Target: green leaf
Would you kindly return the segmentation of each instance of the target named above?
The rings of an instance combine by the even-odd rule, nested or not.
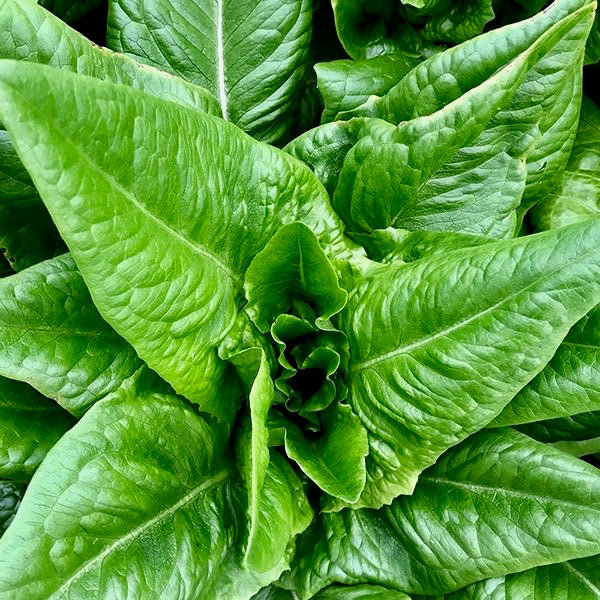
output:
[[[143,67],[131,59],[96,46],[31,0],[0,0],[0,58],[31,61],[82,74],[129,85],[143,90],[147,93],[197,108],[216,115],[221,114],[217,100],[207,91],[177,78],[147,67]],[[22,165],[6,131],[2,130],[0,122],[0,247],[6,248],[6,253],[17,270],[21,269],[64,252],[64,245],[34,186]],[[48,7],[59,11],[62,16],[77,15],[88,3],[58,0],[47,3]]]
[[[260,575],[246,571],[239,563],[239,548],[243,541],[239,495],[232,482],[232,469],[222,451],[225,440],[223,432],[212,428],[186,404],[174,396],[154,394],[135,395],[122,391],[95,405],[50,452],[33,479],[15,520],[0,542],[0,599],[108,598],[120,597],[180,599],[199,597],[247,598],[277,577],[277,573]]]
[[[563,172],[556,178],[554,187],[538,205],[531,210],[530,221],[537,231],[548,230],[584,220],[592,216],[600,214],[600,109],[588,98],[584,96],[581,111],[581,115],[576,139],[567,165]]]
[[[369,432],[370,453],[367,462],[367,485],[358,506],[381,506],[400,494],[411,493],[421,470],[433,464],[444,451],[490,422],[525,384],[546,365],[572,325],[600,300],[600,219],[534,236],[453,251],[441,257],[435,255],[404,265],[383,266],[354,289],[335,323],[349,337],[350,357],[346,379],[350,392],[348,401]]]
[[[20,504],[23,495],[25,491],[25,484],[17,482],[0,480],[0,538],[8,526],[12,521]]]
[[[543,371],[521,390],[504,410],[490,425],[501,426],[518,424],[571,415],[588,411],[600,410],[600,306],[597,306],[570,330],[564,341]]]
[[[598,575],[600,566],[600,557],[591,557],[527,570],[521,573],[479,582],[459,591],[440,597],[436,600],[515,600],[519,599],[534,600],[598,600],[600,596],[600,579]]]
[[[343,113],[357,109],[367,101],[371,95],[381,96],[388,92],[396,83],[423,59],[418,55],[405,52],[396,53],[370,59],[354,61],[348,60],[340,60],[321,63],[315,65],[319,91],[323,99],[325,107],[322,117],[323,124],[344,117]]]
[[[35,0],[0,0],[0,58],[26,61],[44,64],[60,69],[131,86],[147,93],[215,115],[220,115],[219,103],[207,90],[179,78],[140,64],[128,57],[97,46],[69,27],[63,22],[36,4]]]
[[[367,431],[348,405],[339,404],[322,415],[323,430],[320,436],[307,438],[298,426],[283,418],[275,418],[270,425],[273,430],[283,429],[284,433],[284,440],[286,455],[297,463],[301,470],[326,493],[347,503],[352,503],[357,501],[365,485],[365,457],[368,452]]]
[[[275,142],[285,137],[293,125],[296,105],[303,91],[301,85],[308,62],[308,48],[311,36],[312,3],[308,0],[142,0],[110,0],[109,24],[107,37],[109,46],[208,89],[218,98],[224,118],[230,120],[251,135],[264,141]]]
[[[99,6],[103,0],[39,0],[39,4],[56,15],[63,20],[69,23],[73,23],[79,20],[91,11]]]
[[[28,482],[50,448],[75,424],[75,419],[55,403],[41,395],[27,384],[0,377],[0,479],[8,479]]]
[[[486,578],[497,577],[550,563],[565,561],[596,554],[600,547],[600,476],[598,470],[571,456],[509,430],[498,430],[477,434],[449,452],[422,476],[413,495],[397,498],[390,507],[377,511],[364,510],[325,514],[300,538],[294,570],[286,582],[305,599],[333,582],[348,585],[373,582],[408,593],[437,595],[449,592]]]
[[[52,398],[74,415],[80,416],[95,402],[115,391],[126,382],[131,382],[144,366],[133,349],[102,319],[92,302],[88,291],[70,256],[66,255],[39,264],[19,273],[0,280],[0,375],[29,383],[47,397]]]
[[[35,65],[6,61],[1,70],[0,112],[42,196],[69,247],[103,317],[134,346],[141,357],[179,392],[200,405],[203,410],[229,419],[237,407],[237,390],[232,388],[229,402],[221,389],[224,376],[230,389],[235,383],[216,351],[234,322],[242,304],[243,276],[250,262],[282,225],[300,220],[310,227],[327,253],[343,259],[359,252],[343,238],[341,224],[329,204],[326,193],[309,169],[278,150],[255,141],[226,121],[127,88]],[[93,140],[78,136],[81,131],[94,130]]]
[[[522,204],[529,206],[544,190],[550,179],[563,167],[573,140],[578,116],[583,46],[593,17],[593,4],[581,2],[566,14],[564,5],[576,2],[557,2],[553,9],[516,28],[497,30],[434,57],[416,67],[384,97],[372,99],[356,115],[380,117],[400,125],[374,128],[347,154],[334,197],[334,205],[352,232],[365,232],[386,227],[466,233],[504,238],[515,236],[519,224],[517,210]]]
[[[301,301],[312,307],[317,317],[316,324],[323,324],[342,309],[347,299],[347,293],[339,287],[336,274],[312,231],[300,222],[284,226],[274,235],[266,246],[254,259],[247,270],[244,287],[248,302],[246,310],[258,328],[264,333],[268,332],[278,316],[292,311],[293,302]]]

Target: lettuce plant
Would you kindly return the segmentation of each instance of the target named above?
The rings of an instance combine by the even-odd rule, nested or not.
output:
[[[594,63],[597,36],[596,1],[514,2],[422,0],[312,2],[308,0],[108,0],[107,48],[96,46],[65,23],[77,23],[100,2],[0,0],[0,237],[3,251],[0,294],[0,599],[172,599],[590,600],[600,598],[600,477],[595,456],[600,448],[600,110],[582,92],[585,63]]]

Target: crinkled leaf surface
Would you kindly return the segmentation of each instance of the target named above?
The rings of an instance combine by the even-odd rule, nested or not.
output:
[[[17,147],[57,225],[70,248],[101,314],[132,344],[143,359],[177,390],[214,414],[230,417],[236,403],[215,398],[223,380],[225,365],[218,359],[216,348],[232,326],[241,305],[244,273],[254,256],[283,224],[300,220],[313,230],[326,252],[343,257],[357,252],[343,237],[341,224],[330,206],[325,191],[310,170],[282,152],[255,141],[226,121],[124,87],[36,65],[5,61],[0,78],[0,115],[17,141]],[[80,130],[94,132],[88,139],[79,137]]]
[[[312,3],[307,0],[110,0],[108,45],[114,49],[134,56],[141,61],[178,75],[211,91],[219,99],[222,115],[258,139],[274,142],[285,136],[293,124],[295,106],[302,91],[300,87],[308,61],[308,48],[311,36]]]
[[[492,426],[500,426],[531,422],[576,414],[600,409],[600,305],[585,316],[571,329],[563,342],[544,370],[522,389],[498,417],[492,422]]]
[[[48,451],[75,423],[75,419],[54,402],[44,397],[28,385],[20,382],[0,377],[0,479],[18,480],[27,482],[44,458]]]
[[[367,484],[359,506],[380,506],[399,494],[411,492],[421,470],[434,463],[441,453],[491,421],[513,397],[546,364],[571,327],[600,298],[600,220],[519,239],[448,252],[442,261],[435,255],[404,265],[384,267],[361,282],[350,294],[348,303],[335,322],[349,336],[350,358],[346,381],[350,389],[349,402],[369,432],[370,453],[367,459]]]
[[[15,520],[0,542],[0,599],[106,598],[111,597],[182,599],[197,597],[249,597],[278,575],[256,575],[240,567],[239,548],[243,541],[243,526],[239,521],[240,499],[232,480],[232,469],[222,451],[224,433],[211,427],[186,404],[176,397],[154,394],[135,396],[123,391],[95,405],[69,433],[54,447],[33,479]]]
[[[325,106],[322,118],[323,123],[333,121],[345,112],[357,109],[372,95],[383,96],[405,75],[424,59],[416,54],[398,52],[393,54],[358,61],[342,60],[325,62],[315,65],[319,90]]]
[[[600,213],[600,110],[589,98],[583,97],[581,113],[576,139],[567,166],[556,179],[554,187],[537,206],[532,209],[529,220],[537,231],[549,230],[583,220]]]
[[[413,495],[397,498],[390,507],[378,510],[363,510],[325,514],[300,539],[295,568],[288,580],[305,600],[329,584],[337,582],[346,585],[374,582],[408,593],[437,595],[486,578],[497,577],[542,565],[597,554],[600,547],[600,471],[576,458],[509,430],[479,433],[449,452],[422,476]]]
[[[79,416],[92,404],[116,390],[144,367],[132,347],[115,332],[102,318],[92,302],[88,290],[71,257],[65,255],[39,264],[14,275],[0,280],[0,375],[29,383],[47,397],[52,398],[74,415]]]
[[[0,58],[16,59],[48,64],[58,68],[133,86],[153,95],[167,98],[215,114],[220,114],[218,102],[208,91],[149,67],[142,67],[129,58],[97,47],[53,15],[36,4],[34,0],[0,0]],[[64,245],[28,174],[22,165],[6,131],[2,130],[0,125],[0,247],[6,248],[5,253],[17,270],[21,269],[64,252]],[[56,9],[61,16],[78,15],[88,2],[72,3],[59,0],[47,3],[49,9]]]
[[[451,231],[504,238],[514,236],[518,225],[518,209],[521,204],[530,205],[544,190],[550,179],[564,166],[575,134],[579,108],[583,48],[593,17],[594,3],[564,0],[556,2],[552,9],[519,26],[495,31],[437,55],[416,67],[382,98],[370,99],[357,114],[379,117],[401,124],[396,128],[375,128],[350,151],[344,163],[333,204],[353,232],[393,226],[415,230]]]

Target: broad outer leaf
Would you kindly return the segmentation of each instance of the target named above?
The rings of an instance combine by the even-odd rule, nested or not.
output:
[[[0,112],[33,179],[70,249],[102,315],[175,390],[201,405],[203,410],[229,418],[236,405],[219,394],[225,367],[215,351],[236,318],[242,299],[244,270],[281,225],[301,220],[315,233],[326,253],[342,258],[358,252],[343,237],[341,224],[329,204],[326,193],[309,169],[282,152],[255,141],[234,126],[222,120],[128,88],[35,65],[6,61],[0,70]],[[80,131],[94,132],[89,138],[81,138]]]
[[[75,419],[54,402],[44,397],[26,384],[0,377],[0,479],[18,480],[27,482],[44,458],[48,451],[75,423]]]
[[[128,57],[97,46],[69,27],[58,18],[36,4],[35,0],[0,0],[0,58],[21,60],[49,65],[60,69],[132,86],[154,96],[160,97],[216,115],[220,114],[218,102],[207,90],[179,78],[140,64]]]
[[[359,585],[355,586],[332,586],[322,591],[312,598],[315,600],[411,600],[408,596],[401,592],[380,586],[376,585]]]
[[[522,387],[544,367],[572,325],[600,300],[600,218],[586,223],[543,234],[454,251],[442,257],[434,255],[405,265],[383,267],[357,286],[335,323],[349,336],[350,358],[346,381],[350,391],[349,402],[369,432],[370,453],[367,462],[367,484],[359,506],[381,506],[400,494],[411,493],[421,470],[434,463],[444,451],[490,422]]]
[[[436,598],[437,600],[600,600],[600,557],[596,556],[532,569],[519,573],[476,583],[462,590]],[[413,600],[426,600],[417,597]]]
[[[154,598],[168,600],[186,600],[190,598],[248,598],[279,574],[255,575],[240,567],[238,555],[241,537],[239,496],[232,483],[232,470],[222,453],[223,433],[212,428],[186,404],[174,396],[147,394],[136,397],[124,391],[94,406],[70,432],[53,448],[31,482],[15,521],[0,542],[0,599],[57,599]]]
[[[384,97],[372,100],[357,114],[384,118],[399,126],[374,130],[351,150],[344,164],[334,198],[334,205],[353,233],[388,227],[478,234],[500,238],[513,237],[518,226],[517,210],[524,201],[527,206],[543,191],[543,185],[563,167],[575,134],[578,115],[583,49],[593,17],[594,3],[560,1],[542,18],[524,23],[519,30],[499,30],[433,57],[415,68]],[[572,12],[565,13],[564,4],[572,4]],[[530,43],[523,48],[523,37]]]
[[[25,490],[25,484],[6,480],[0,480],[0,538],[10,523],[11,523],[18,508]]]
[[[264,141],[277,142],[292,128],[296,106],[303,91],[301,86],[308,61],[308,52],[311,35],[312,4],[310,0],[110,0],[108,45],[114,49],[134,56],[139,60],[180,76],[211,91],[219,100],[223,117],[233,122],[253,136]]]
[[[326,586],[336,582],[346,585],[374,582],[411,594],[442,594],[486,578],[497,577],[546,564],[594,555],[600,550],[600,472],[578,459],[510,430],[479,433],[449,452],[422,476],[413,495],[400,497],[384,509],[351,511],[325,514],[299,540],[296,566],[287,582],[305,599]],[[520,600],[528,596],[514,596]]]
[[[490,425],[501,426],[518,424],[572,415],[589,411],[600,410],[600,306],[597,306],[571,329],[563,342],[544,370],[522,389],[498,417]]]
[[[588,97],[583,98],[580,121],[574,145],[566,168],[558,176],[553,187],[539,205],[533,208],[529,217],[532,224],[537,231],[548,230],[584,220],[592,216],[600,214],[600,110]]]
[[[95,402],[113,392],[140,372],[144,365],[133,349],[102,318],[92,302],[87,288],[69,254],[39,264],[19,273],[0,280],[0,375],[29,383],[47,397],[52,398],[74,415],[80,416]]]
[[[129,58],[98,47],[87,40],[56,17],[36,4],[34,0],[0,0],[0,58],[16,59],[40,63],[78,73],[129,85],[151,94],[200,109],[216,115],[220,113],[218,102],[208,91],[149,67],[143,67]],[[21,164],[13,145],[0,123],[0,244],[16,269],[21,269],[64,252],[64,245],[30,178]],[[81,14],[81,9],[90,3],[58,0],[45,3],[65,16]]]

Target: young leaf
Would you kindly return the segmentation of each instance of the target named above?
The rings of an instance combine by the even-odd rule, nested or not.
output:
[[[444,451],[487,424],[533,376],[544,367],[573,324],[600,300],[600,219],[543,234],[449,252],[442,259],[435,255],[404,265],[382,267],[351,292],[347,305],[336,320],[337,327],[349,336],[350,357],[346,382],[350,389],[349,402],[369,432],[370,453],[367,462],[367,485],[358,506],[381,506],[400,494],[411,493],[421,470],[434,463]]]
[[[237,407],[235,389],[228,403],[221,391],[225,367],[216,350],[240,311],[244,272],[253,258],[283,224],[300,221],[313,230],[326,252],[341,258],[358,252],[343,238],[342,227],[329,204],[325,191],[310,170],[280,151],[255,141],[223,120],[127,88],[36,65],[5,61],[0,74],[0,117],[5,121],[46,205],[68,245],[102,315],[176,391],[201,404],[202,410],[228,418]],[[80,130],[94,131],[93,139],[79,137]]]
[[[75,416],[81,416],[93,403],[115,391],[144,367],[134,350],[101,317],[92,302],[88,291],[70,256],[66,255],[39,264],[19,273],[0,280],[0,375],[29,383],[47,397],[54,399]]]
[[[317,324],[323,324],[342,309],[347,299],[347,293],[339,287],[336,274],[312,231],[302,223],[293,223],[283,227],[274,235],[266,246],[254,259],[247,270],[244,287],[248,303],[245,310],[263,333],[267,333],[279,315],[292,312],[292,302],[303,301],[315,310]]]
[[[518,424],[571,415],[588,411],[600,410],[600,306],[597,306],[571,329],[561,345],[544,370],[519,392],[498,417],[492,421],[491,426],[501,426]]]
[[[187,405],[177,397],[155,394],[139,395],[120,392],[93,407],[51,451],[33,479],[15,520],[0,542],[0,599],[5,600],[27,597],[32,600],[67,597],[144,597],[178,599],[219,594],[229,598],[248,597],[279,575],[248,573],[239,563],[241,540],[239,495],[232,482],[232,470],[222,452],[224,432],[213,429]],[[61,502],[47,501],[59,497]]]
[[[516,30],[499,30],[433,57],[415,68],[383,98],[376,99],[359,114],[387,119],[400,126],[373,129],[348,153],[334,197],[334,206],[353,232],[365,232],[390,226],[410,229],[468,233],[503,238],[514,236],[518,225],[517,210],[521,204],[530,205],[565,162],[574,137],[579,108],[577,85],[581,82],[582,53],[593,15],[593,3],[581,3],[566,15],[563,5],[575,2],[557,2],[554,9]],[[461,65],[468,65],[470,70],[462,72]],[[566,72],[563,66],[565,59],[570,67]],[[523,37],[527,37],[528,46],[523,47]]]
[[[308,61],[308,47],[311,36],[312,4],[306,0],[110,0],[108,45],[114,49],[134,56],[139,60],[180,76],[209,90],[218,98],[223,116],[260,140],[275,142],[284,137],[293,124],[294,109],[300,93],[299,85],[302,81]]]
[[[8,479],[28,482],[35,471],[49,450],[75,423],[75,419],[54,402],[42,396],[27,384],[0,377],[0,479]]]
[[[498,430],[477,434],[449,452],[422,476],[413,495],[397,498],[390,507],[377,511],[364,510],[325,514],[300,539],[295,567],[286,581],[304,600],[333,582],[348,585],[376,581],[381,585],[411,594],[442,594],[486,578],[497,577],[550,563],[565,561],[596,554],[600,548],[600,475],[597,469],[569,455],[509,430]]]

